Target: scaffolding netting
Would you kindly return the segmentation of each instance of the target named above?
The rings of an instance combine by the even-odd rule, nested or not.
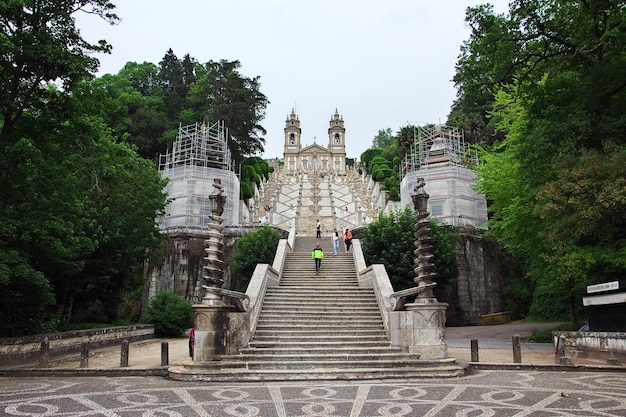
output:
[[[479,164],[477,152],[464,140],[463,132],[457,128],[443,125],[416,128],[414,143],[402,162],[401,202],[402,206],[412,205],[411,197],[418,178],[424,178],[426,191],[430,196],[428,207],[431,216],[448,225],[463,227],[486,228],[487,214],[485,197],[474,190],[476,180],[473,168]]]
[[[206,227],[211,211],[210,196],[213,191],[214,178],[220,179],[223,186],[226,199],[223,216],[225,226],[237,225],[239,221],[239,192],[240,184],[236,174],[233,170],[234,165],[227,144],[227,131],[221,121],[209,126],[197,123],[179,128],[179,132],[170,152],[160,156],[159,170],[163,178],[167,178],[166,191],[170,200],[165,210],[165,215],[157,220],[161,229]]]

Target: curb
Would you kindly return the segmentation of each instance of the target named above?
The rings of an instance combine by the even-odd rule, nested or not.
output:
[[[138,376],[147,377],[156,376],[167,377],[169,373],[169,367],[160,367],[132,368],[127,368],[22,368],[0,369],[0,377],[104,377],[115,377]]]
[[[506,370],[535,371],[558,372],[568,371],[569,372],[626,372],[626,367],[621,366],[587,365],[570,365],[548,364],[535,364],[513,363],[494,363],[472,362],[467,362],[470,372],[484,370]]]
[[[168,378],[170,367],[129,367],[127,368],[22,368],[0,369],[0,377],[125,377],[129,376],[150,377],[156,376]],[[485,363],[481,362],[458,363],[467,366],[467,376],[482,370],[525,371],[566,372],[626,372],[626,367],[620,366],[578,365],[538,364]],[[235,377],[233,382],[237,382]]]

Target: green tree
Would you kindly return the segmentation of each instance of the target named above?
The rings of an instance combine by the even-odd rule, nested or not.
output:
[[[158,77],[163,94],[163,101],[165,105],[166,112],[169,120],[176,120],[184,106],[190,86],[189,81],[185,78],[185,74],[183,64],[176,56],[171,48],[166,53],[159,65]]]
[[[383,149],[388,147],[392,145],[396,142],[396,138],[393,134],[391,127],[383,130],[379,130],[373,141],[373,148],[379,148]]]
[[[12,130],[26,113],[44,109],[49,103],[51,93],[47,87],[47,82],[61,82],[64,91],[70,91],[73,85],[96,71],[99,61],[91,55],[96,52],[110,52],[111,46],[102,40],[95,44],[88,43],[81,37],[73,15],[78,12],[92,13],[101,17],[112,24],[119,20],[112,12],[115,6],[107,0],[77,0],[60,2],[52,0],[31,1],[19,0],[0,2],[0,44],[3,52],[0,56],[0,144],[8,142]]]
[[[190,89],[188,105],[195,115],[195,120],[224,121],[225,125],[229,130],[229,140],[228,145],[232,156],[236,163],[240,163],[247,157],[263,151],[265,130],[260,123],[265,115],[265,110],[269,102],[265,95],[260,92],[260,77],[249,78],[242,75],[238,71],[241,66],[240,61],[231,61],[221,60],[217,62],[211,61],[198,68],[196,81]]]
[[[597,259],[614,259],[624,248],[624,223],[603,206],[605,198],[620,209],[620,195],[605,190],[616,177],[605,170],[587,173],[605,188],[583,186],[587,183],[567,171],[581,172],[588,155],[602,155],[593,161],[601,164],[620,159],[626,144],[622,135],[616,133],[624,130],[626,101],[626,56],[622,53],[626,42],[626,12],[620,2],[560,2],[553,0],[512,1],[509,17],[493,16],[489,8],[470,9],[468,17],[472,23],[473,33],[459,62],[459,73],[466,84],[463,88],[464,94],[470,91],[469,84],[493,102],[490,123],[506,134],[505,138],[485,150],[479,173],[482,180],[482,189],[493,203],[491,228],[509,249],[527,255],[529,265],[529,277],[537,284],[532,311],[549,311],[550,318],[568,317],[574,323],[577,301],[574,294],[578,287],[624,273],[624,266],[614,261],[596,263]],[[575,211],[582,211],[595,226],[594,218],[603,218],[602,226],[586,235],[574,232],[561,233],[564,220],[572,222],[575,217],[554,208],[555,202],[566,197],[590,206],[577,206]],[[471,80],[467,75],[479,69],[490,76],[488,81]],[[588,238],[602,243],[592,255],[586,250]],[[554,309],[553,299],[569,300],[560,311]],[[541,303],[550,304],[550,309],[541,307]]]
[[[401,128],[397,134],[397,141],[398,147],[402,149],[405,152],[414,144],[415,140],[415,126],[410,125]]]
[[[116,75],[105,75],[87,84],[81,86],[82,93],[93,96],[92,106],[110,128],[117,141],[124,142],[135,146],[141,157],[156,161],[159,154],[164,154],[173,141],[175,134],[166,135],[168,129],[175,124],[167,116],[161,87],[157,83],[158,72],[156,65],[145,63],[140,65],[129,63]]]
[[[233,286],[235,290],[245,292],[257,264],[272,264],[279,241],[281,237],[278,231],[268,225],[264,226],[254,231],[247,233],[237,240],[237,244],[236,249],[228,260],[233,274]]]
[[[12,1],[1,5],[1,43],[7,47],[1,58],[0,84],[9,88],[0,93],[3,118],[0,145],[0,188],[4,190],[0,207],[0,300],[5,336],[51,330],[59,320],[69,321],[73,314],[94,314],[109,320],[115,319],[117,305],[124,294],[142,285],[142,265],[148,253],[159,245],[160,235],[154,219],[163,209],[166,198],[162,190],[164,183],[151,163],[138,157],[134,149],[112,137],[112,131],[103,121],[103,113],[113,110],[116,125],[125,128],[126,119],[112,99],[102,106],[100,86],[91,89],[91,74],[97,67],[97,61],[89,54],[109,50],[105,41],[93,46],[80,38],[72,14],[81,11],[92,12],[114,23],[116,19],[110,12],[114,6],[107,2]],[[128,103],[136,102],[137,97],[121,82],[114,91]],[[26,301],[23,291],[29,289]]]

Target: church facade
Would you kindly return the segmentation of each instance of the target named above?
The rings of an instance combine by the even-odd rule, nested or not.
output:
[[[338,174],[345,173],[346,165],[345,130],[343,119],[336,110],[329,123],[328,134],[328,146],[323,146],[316,143],[308,146],[302,147],[302,132],[299,119],[293,108],[291,114],[288,116],[284,130],[284,163],[285,171],[292,174],[317,171],[326,172],[333,172]]]

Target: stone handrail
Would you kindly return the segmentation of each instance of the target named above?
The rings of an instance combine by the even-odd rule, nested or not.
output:
[[[393,311],[398,311],[403,310],[406,302],[406,298],[410,296],[415,295],[423,291],[423,288],[417,287],[413,287],[407,289],[395,292],[390,296]]]
[[[265,264],[257,264],[246,291],[246,295],[250,301],[249,307],[250,317],[250,334],[253,334],[256,329],[258,319],[263,302],[267,287],[280,285],[280,276],[285,260],[287,253],[292,251],[293,243],[295,239],[295,229],[291,228],[288,239],[280,239],[272,266]]]
[[[353,247],[353,255],[357,272],[358,283],[360,287],[369,287],[374,289],[380,312],[382,316],[386,333],[389,337],[391,333],[390,326],[389,313],[393,308],[391,297],[394,291],[386,271],[384,265],[378,264],[367,266],[364,257],[359,239],[353,239],[352,243]]]
[[[242,312],[247,312],[249,308],[250,302],[249,296],[243,293],[231,290],[203,285],[202,287],[206,292],[218,295],[224,297],[229,297],[231,304],[235,307],[237,311]]]
[[[267,286],[277,286],[279,282],[279,272],[267,264],[257,264],[250,281],[246,293],[250,300],[249,310],[250,318],[249,329],[251,335],[255,331],[265,294]]]

